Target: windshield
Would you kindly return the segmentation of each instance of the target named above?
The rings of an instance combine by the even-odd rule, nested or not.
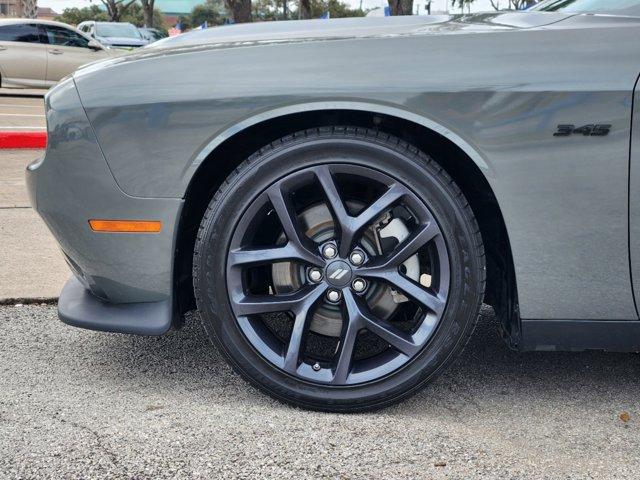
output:
[[[111,23],[107,24],[96,24],[96,35],[103,37],[117,37],[130,38],[141,39],[140,35],[136,27],[131,24],[125,23]]]
[[[547,0],[538,5],[534,6],[530,11],[555,11],[569,13],[594,13],[620,15],[625,15],[640,16],[640,0]]]

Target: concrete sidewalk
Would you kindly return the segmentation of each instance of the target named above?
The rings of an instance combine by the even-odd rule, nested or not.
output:
[[[0,150],[0,302],[5,302],[10,299],[45,299],[57,297],[70,272],[54,239],[40,218],[30,207],[25,186],[24,171],[26,165],[42,154],[43,150]]]
[[[4,96],[0,95],[0,132],[5,131],[11,132],[15,131],[38,132],[46,130],[46,121],[44,111],[44,100],[40,97],[26,97]]]
[[[5,88],[0,88],[0,96],[21,97],[43,97],[47,93],[48,89],[27,89]]]

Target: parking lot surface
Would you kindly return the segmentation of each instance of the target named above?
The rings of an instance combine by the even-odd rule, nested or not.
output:
[[[25,166],[44,153],[40,150],[0,150],[0,303],[10,299],[56,298],[70,273],[57,244],[41,219],[30,207],[25,186]]]
[[[13,96],[0,95],[0,131],[31,131],[36,132],[46,130],[46,122],[44,112],[44,99],[40,96],[19,97]]]
[[[302,411],[274,402],[239,379],[204,338],[196,317],[188,316],[186,327],[160,338],[127,336],[78,330],[59,323],[53,306],[0,306],[0,478],[45,478],[327,478],[532,478],[637,478],[640,467],[640,356],[631,354],[581,353],[517,353],[506,350],[490,319],[485,319],[460,360],[431,387],[403,404],[377,413],[350,415],[325,414]]]

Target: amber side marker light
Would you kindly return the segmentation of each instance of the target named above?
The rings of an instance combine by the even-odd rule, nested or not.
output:
[[[89,222],[91,229],[96,232],[123,233],[157,233],[161,231],[162,221],[115,220],[91,219]]]

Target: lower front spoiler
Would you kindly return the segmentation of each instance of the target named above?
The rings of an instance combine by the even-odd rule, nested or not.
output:
[[[59,318],[68,325],[94,330],[131,334],[148,335],[160,335],[168,331],[172,324],[173,312],[170,300],[146,303],[132,303],[114,304],[102,301],[92,294],[74,277],[69,280],[64,287],[59,298],[58,307]]]

